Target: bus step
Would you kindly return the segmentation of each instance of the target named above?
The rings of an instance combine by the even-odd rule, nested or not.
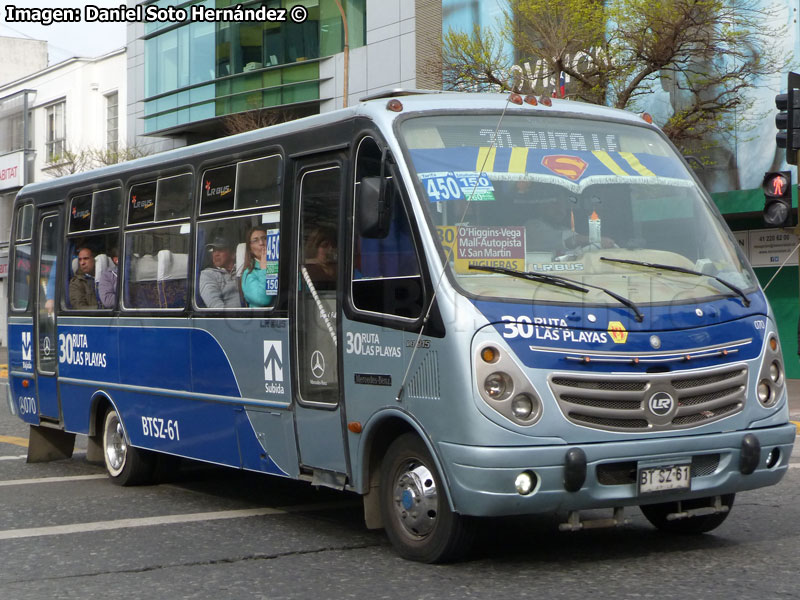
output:
[[[581,520],[579,511],[570,511],[567,522],[559,524],[559,531],[577,531],[585,529],[603,528],[621,526],[626,524],[630,521],[624,518],[624,507],[615,507],[613,517],[607,518],[591,519]]]

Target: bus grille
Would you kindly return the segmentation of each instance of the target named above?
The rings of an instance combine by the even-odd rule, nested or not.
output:
[[[744,406],[748,371],[745,366],[736,365],[693,374],[684,372],[632,376],[555,374],[550,377],[550,386],[564,415],[573,423],[600,430],[633,432],[640,431],[662,431],[696,427],[739,413]],[[666,392],[673,400],[673,407],[666,415],[658,416],[650,406],[650,401],[657,392]]]

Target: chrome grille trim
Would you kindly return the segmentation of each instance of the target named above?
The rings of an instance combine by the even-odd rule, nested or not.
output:
[[[627,432],[666,431],[700,426],[739,413],[744,406],[748,376],[748,367],[742,363],[694,372],[673,372],[643,375],[554,373],[549,376],[548,382],[561,411],[568,420],[578,425],[606,431]],[[655,415],[648,407],[648,400],[657,392],[665,392],[673,398],[674,406],[666,416]]]

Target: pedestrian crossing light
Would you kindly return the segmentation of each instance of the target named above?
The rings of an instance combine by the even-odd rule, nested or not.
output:
[[[769,172],[765,174],[762,186],[765,197],[765,203],[763,213],[763,222],[770,227],[793,227],[794,221],[792,207],[791,171],[781,171],[779,172]]]

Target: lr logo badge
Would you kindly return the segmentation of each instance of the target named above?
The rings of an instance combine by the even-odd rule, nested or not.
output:
[[[22,361],[32,361],[31,332],[22,332]]]
[[[282,346],[282,341],[264,341],[264,376],[266,381],[279,382],[283,382],[283,370],[282,365],[283,361]]]

